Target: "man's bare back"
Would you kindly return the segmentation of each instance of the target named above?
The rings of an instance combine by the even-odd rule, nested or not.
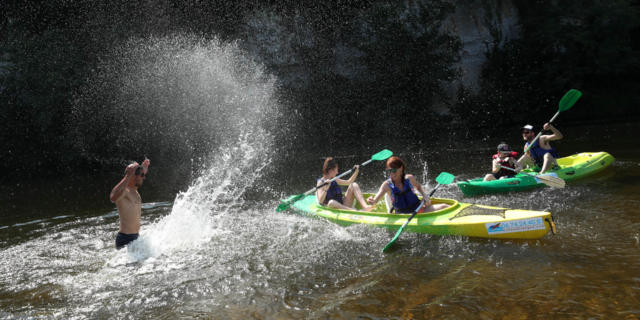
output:
[[[140,166],[136,161],[125,168],[125,176],[112,190],[110,196],[110,200],[116,204],[120,219],[119,233],[116,237],[116,248],[119,249],[123,247],[127,244],[137,239],[140,228],[141,212],[141,197],[137,189],[142,185],[147,174],[150,163],[150,159],[146,159]]]

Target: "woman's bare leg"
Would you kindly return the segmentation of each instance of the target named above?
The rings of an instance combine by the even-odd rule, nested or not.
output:
[[[433,204],[425,208],[424,212],[431,212],[441,210],[449,207],[449,205],[444,203],[439,203],[441,204]]]
[[[327,206],[331,208],[349,210],[353,210],[353,208],[340,203],[335,200],[330,200],[327,205]]]
[[[345,197],[344,204],[347,206],[352,206],[353,204],[354,199],[358,201],[360,204],[363,210],[369,210],[371,206],[367,203],[359,186],[357,183],[352,183],[348,188],[346,192]]]

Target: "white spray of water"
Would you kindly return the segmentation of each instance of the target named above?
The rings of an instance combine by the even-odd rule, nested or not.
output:
[[[261,158],[264,154],[261,145],[255,145],[254,135],[247,131],[240,136],[235,146],[227,146],[221,147],[219,155],[212,160],[212,165],[192,184],[187,191],[179,194],[176,199],[171,213],[160,221],[150,226],[140,239],[131,244],[128,252],[130,260],[136,261],[179,249],[188,249],[208,241],[213,237],[223,235],[230,231],[224,224],[223,216],[230,212],[237,214],[244,201],[243,195],[261,175],[262,171],[270,162],[270,158]]]
[[[126,61],[122,65],[108,66],[104,70],[115,70],[116,75],[105,77],[122,85],[114,99],[120,105],[130,105],[160,124],[154,132],[141,131],[138,125],[130,125],[141,134],[146,134],[162,145],[188,144],[195,146],[210,145],[212,149],[199,176],[188,189],[177,196],[171,213],[154,224],[143,226],[140,238],[128,246],[128,262],[142,260],[182,249],[190,249],[208,241],[214,236],[228,232],[220,217],[243,206],[245,192],[255,184],[271,160],[272,135],[265,129],[267,121],[272,121],[278,110],[275,104],[275,79],[264,72],[263,67],[252,59],[235,43],[224,44],[216,40],[209,41],[187,36],[161,39],[133,40],[115,52]],[[80,108],[78,118],[88,117],[87,112]],[[123,263],[121,253],[113,258]],[[186,165],[176,162],[176,170]]]

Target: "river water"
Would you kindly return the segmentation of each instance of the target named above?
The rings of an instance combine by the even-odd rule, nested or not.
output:
[[[199,79],[202,88],[222,87],[214,99],[233,112],[212,127],[227,126],[219,140],[226,141],[214,150],[207,164],[176,193],[152,164],[149,177],[140,190],[143,201],[141,238],[122,251],[113,248],[118,226],[117,209],[107,200],[109,191],[120,180],[120,172],[94,176],[84,180],[60,181],[3,186],[0,222],[0,318],[55,318],[74,319],[97,318],[147,319],[200,318],[231,319],[335,319],[488,318],[640,318],[640,150],[631,135],[638,123],[576,125],[563,128],[565,139],[557,143],[562,156],[585,151],[609,151],[617,160],[606,171],[556,190],[547,188],[526,192],[465,198],[454,184],[440,189],[437,195],[480,204],[551,211],[555,217],[559,233],[536,241],[492,240],[404,233],[391,253],[380,252],[394,233],[361,225],[346,227],[290,212],[275,213],[280,198],[304,192],[313,186],[324,156],[336,156],[343,171],[386,147],[407,160],[409,170],[430,189],[439,171],[449,171],[462,180],[483,175],[490,165],[490,156],[501,137],[433,144],[426,149],[399,141],[383,146],[370,141],[350,150],[288,150],[285,157],[276,155],[276,142],[263,124],[274,111],[273,82],[266,77],[238,77],[233,70],[238,58],[233,47],[220,49],[216,43],[197,47],[197,55],[186,53],[167,55],[167,59],[183,59],[168,70],[184,69],[184,79]],[[364,167],[358,181],[365,191],[374,192],[385,177],[380,162]],[[241,61],[243,71],[255,69]],[[204,64],[216,67],[196,68]]]
[[[117,212],[112,206],[67,208],[63,204],[41,207],[21,203],[20,208],[35,207],[41,213],[37,218],[6,217],[0,227],[1,238],[0,255],[0,317],[73,318],[188,318],[205,317],[225,319],[268,318],[429,318],[640,318],[640,182],[640,153],[618,138],[635,124],[622,124],[596,144],[587,137],[577,138],[574,144],[564,141],[562,153],[606,150],[618,158],[611,168],[595,176],[570,183],[564,190],[543,189],[527,192],[464,198],[454,185],[442,188],[438,195],[468,202],[551,211],[555,215],[559,233],[534,241],[472,239],[464,237],[403,234],[395,251],[383,255],[380,250],[394,235],[389,231],[363,226],[344,227],[291,212],[275,213],[278,199],[230,199],[226,192],[238,193],[252,185],[252,179],[236,180],[232,175],[219,177],[222,183],[211,190],[206,179],[199,179],[176,198],[144,203],[141,239],[125,250],[115,251],[114,240],[118,222]],[[491,148],[483,151],[448,149],[427,153],[397,151],[424,183],[431,187],[441,167],[463,179],[481,175],[488,164],[476,160],[486,158]],[[310,152],[299,162],[317,166],[291,166],[291,176],[270,187],[283,194],[306,192],[321,162]],[[380,163],[362,169],[361,187],[373,192],[383,177]],[[372,153],[335,155],[345,167],[366,160]],[[242,170],[244,164],[230,159],[223,165],[229,171]],[[567,128],[566,141],[586,128],[582,127]],[[145,185],[139,190],[145,200]]]

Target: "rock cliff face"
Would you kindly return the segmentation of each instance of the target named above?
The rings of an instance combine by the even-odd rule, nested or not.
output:
[[[239,38],[244,39],[244,47],[277,74],[284,87],[304,88],[310,75],[309,50],[317,60],[313,63],[318,69],[312,71],[330,74],[334,74],[351,79],[356,79],[370,76],[362,62],[363,52],[348,43],[350,38],[357,38],[375,42],[376,38],[367,38],[367,29],[378,27],[363,18],[367,13],[365,8],[355,15],[353,20],[343,22],[353,27],[347,29],[340,26],[329,26],[332,30],[318,28],[318,17],[311,12],[297,12],[285,15],[276,10],[260,9],[247,16],[244,28],[239,33]],[[495,46],[500,46],[510,39],[517,38],[519,34],[517,8],[509,1],[486,1],[454,2],[455,9],[440,22],[441,31],[458,37],[461,42],[460,59],[456,66],[459,72],[459,77],[442,85],[452,98],[460,85],[473,92],[477,91],[482,68],[486,60],[486,53]],[[423,0],[416,2],[407,1],[392,3],[394,15],[387,19],[405,22],[414,20],[424,14],[420,8],[429,8],[430,1]],[[407,28],[415,28],[415,24],[406,23]],[[420,33],[425,31],[417,29],[411,32]],[[326,35],[329,33],[338,33],[339,35]]]
[[[246,23],[240,37],[245,40],[244,44],[246,49],[253,54],[279,76],[279,80],[287,87],[304,87],[308,79],[308,74],[304,67],[304,61],[300,54],[300,48],[313,48],[316,43],[317,34],[308,27],[307,17],[297,15],[287,17],[270,10],[262,9],[246,17]]]
[[[454,13],[448,17],[444,24],[444,30],[456,34],[462,41],[461,59],[459,65],[461,76],[453,84],[461,84],[466,88],[475,92],[478,88],[482,67],[486,60],[486,53],[495,46],[501,47],[506,41],[519,37],[520,33],[518,25],[518,13],[516,7],[509,1],[496,1],[486,1],[482,4],[475,2],[458,4]]]

